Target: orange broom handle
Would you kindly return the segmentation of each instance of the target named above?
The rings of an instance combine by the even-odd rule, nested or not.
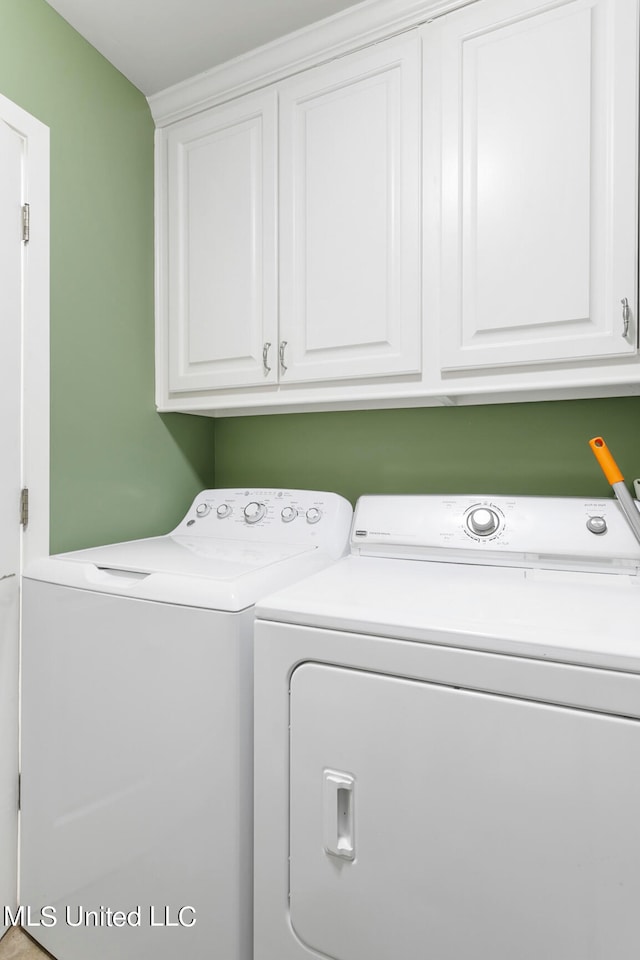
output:
[[[612,485],[616,483],[625,481],[623,475],[602,437],[595,437],[588,442],[608,482]]]

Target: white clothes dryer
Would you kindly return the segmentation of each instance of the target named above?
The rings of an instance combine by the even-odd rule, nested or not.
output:
[[[255,634],[255,960],[422,960],[637,960],[640,943],[640,550],[615,501],[571,498],[362,497],[355,511],[350,555],[328,569],[259,603]]]
[[[349,503],[335,494],[292,490],[219,490],[201,492],[178,527],[170,535],[72,552],[32,563],[24,581],[21,841],[21,918],[24,928],[60,960],[207,960],[249,960],[252,954],[252,636],[254,601],[271,591],[319,570],[346,553],[352,512]]]

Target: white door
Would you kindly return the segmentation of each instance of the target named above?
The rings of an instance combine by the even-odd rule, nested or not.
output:
[[[276,93],[269,90],[246,96],[171,127],[166,135],[167,191],[166,252],[166,310],[162,341],[168,350],[168,371],[159,370],[159,382],[164,382],[168,372],[168,389],[173,392],[268,384],[277,381],[276,346],[277,330],[276,229]]]
[[[614,960],[637,960],[640,937],[640,769],[634,761],[640,748],[639,721],[344,668],[306,662],[292,674],[290,709],[290,919],[301,956],[325,956],[343,960],[415,960],[432,956],[438,960]]]
[[[0,904],[15,905],[17,888],[18,680],[19,637],[19,584],[21,560],[20,494],[21,486],[21,344],[22,322],[22,241],[21,226],[23,187],[23,138],[0,119],[0,479],[0,890]]]
[[[424,27],[425,63],[441,61],[440,92],[426,80],[424,97],[441,97],[440,197],[433,199],[433,210],[441,204],[441,365],[444,370],[633,355],[637,344],[637,232],[638,2],[634,0],[482,0]],[[425,132],[425,152],[432,151],[433,128]]]
[[[420,373],[421,366],[419,178],[420,48],[416,31],[295,76],[280,86],[280,383],[345,379]]]

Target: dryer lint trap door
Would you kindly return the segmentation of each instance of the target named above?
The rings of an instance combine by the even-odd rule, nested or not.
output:
[[[637,960],[640,937],[640,765],[629,761],[640,754],[640,726],[637,721],[308,662],[295,670],[291,680],[290,800],[290,918],[299,942],[306,950],[340,960],[385,960],[431,956],[444,960],[491,956],[492,960]]]

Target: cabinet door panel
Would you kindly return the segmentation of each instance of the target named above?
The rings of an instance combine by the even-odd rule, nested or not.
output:
[[[637,237],[637,2],[630,0],[566,0],[545,7],[531,0],[484,0],[425,28],[426,55],[442,55],[442,368],[450,369],[633,354],[636,348],[635,321],[624,334],[622,299],[626,297],[635,316]]]
[[[275,92],[245,97],[173,128],[168,137],[169,234],[169,387],[173,392],[275,382],[276,364],[267,375],[263,363],[263,343],[276,340],[275,137],[276,107]]]
[[[282,383],[420,372],[419,236],[419,46],[415,33],[312,70],[283,84],[280,95],[281,133],[281,340],[286,341],[286,371],[281,374]]]

